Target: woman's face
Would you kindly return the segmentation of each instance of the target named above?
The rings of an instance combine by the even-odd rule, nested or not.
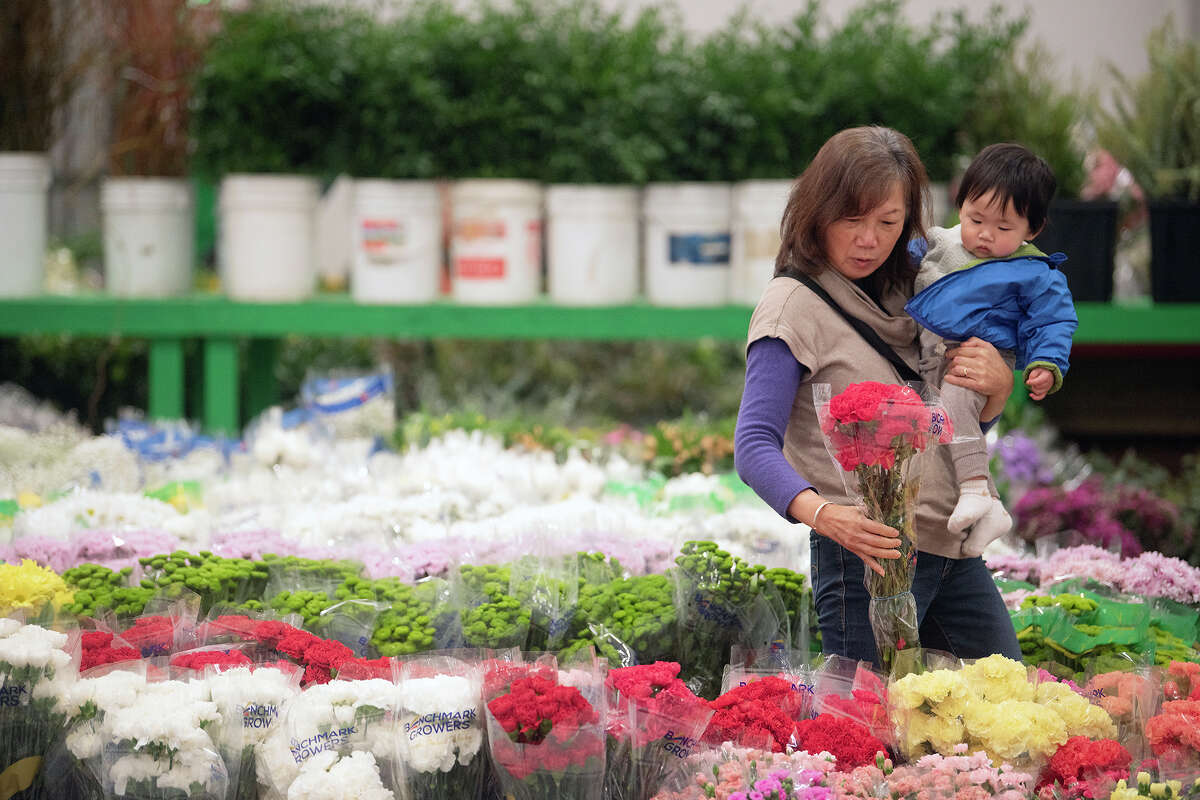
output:
[[[852,280],[867,277],[882,265],[892,251],[903,229],[906,216],[906,207],[901,183],[895,182],[883,203],[859,216],[842,218],[834,221],[826,228],[824,248],[832,266],[845,277]]]

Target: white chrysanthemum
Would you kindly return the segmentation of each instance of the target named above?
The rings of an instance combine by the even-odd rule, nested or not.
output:
[[[217,706],[223,721],[221,736],[225,745],[233,747],[262,744],[277,721],[287,699],[299,694],[298,679],[293,675],[274,668],[260,668],[252,671],[249,667],[239,667],[209,675],[204,682],[208,689],[211,699]]]
[[[285,704],[284,723],[273,726],[266,741],[257,751],[260,775],[282,794],[312,758],[335,749],[340,752],[360,751],[372,753],[379,760],[393,758],[399,746],[396,723],[389,718],[391,709],[397,707],[399,687],[387,680],[374,679],[357,681],[336,681],[312,687],[292,698]],[[346,731],[331,744],[326,737],[332,731]]]
[[[288,789],[287,800],[394,800],[395,795],[384,786],[380,778],[375,758],[368,752],[355,752],[341,759],[335,752],[326,752],[315,756],[306,763],[301,773]]]
[[[70,656],[61,649],[67,644],[68,637],[64,634],[34,625],[22,625],[10,634],[0,639],[0,666],[6,665],[10,668],[24,668],[29,667],[52,670],[59,670],[70,664]]]
[[[477,682],[458,676],[443,675],[438,677],[406,679],[402,684],[400,694],[400,715],[397,721],[402,732],[402,756],[410,768],[419,772],[448,771],[457,764],[468,765],[479,752],[482,742],[482,726],[479,714],[480,695]]]
[[[212,726],[221,720],[215,703],[188,698],[186,693],[167,695],[148,693],[140,696],[133,705],[107,713],[104,726],[113,739],[134,741],[139,748],[152,743],[165,745],[174,750],[186,751],[214,747],[213,741],[203,726]]]
[[[168,522],[179,517],[179,512],[168,503],[136,493],[122,493],[85,490],[75,492],[39,508],[25,510],[16,516],[13,523],[13,537],[42,536],[68,540],[74,531],[96,528],[119,530],[123,529],[164,530]]]
[[[224,765],[219,755],[211,750],[193,750],[179,753],[168,759],[157,759],[147,754],[138,752],[112,753],[115,759],[105,765],[106,779],[112,783],[114,795],[118,797],[126,795],[132,788],[130,784],[143,784],[150,780],[159,791],[174,789],[190,792],[194,784],[220,796],[225,791],[226,777]]]

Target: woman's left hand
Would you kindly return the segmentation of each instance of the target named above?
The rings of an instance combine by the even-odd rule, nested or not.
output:
[[[989,398],[981,415],[981,420],[988,421],[1000,413],[1013,389],[1014,381],[1013,371],[1006,363],[992,344],[976,337],[972,337],[957,347],[947,351],[948,364],[945,380],[955,385],[970,389]]]

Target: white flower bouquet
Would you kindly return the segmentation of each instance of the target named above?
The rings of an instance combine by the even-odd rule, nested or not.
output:
[[[258,751],[257,771],[259,783],[266,790],[259,796],[270,799],[307,800],[394,800],[398,728],[392,714],[399,703],[399,688],[390,680],[372,679],[355,681],[339,680],[311,687],[286,701],[280,724],[271,726],[265,743]]]
[[[131,704],[106,712],[102,728],[103,785],[109,797],[133,800],[224,800],[228,787],[227,769],[210,732],[219,728],[221,720],[216,704],[203,698],[207,691],[201,682],[164,681],[146,684]]]
[[[434,656],[405,662],[398,666],[400,688],[396,719],[401,734],[397,740],[405,797],[411,800],[440,800],[447,797],[474,800],[482,796],[486,779],[487,756],[484,747],[484,724],[482,714],[482,676],[478,667],[456,659]]]
[[[77,642],[67,635],[35,625],[24,625],[14,619],[2,619],[0,623],[0,755],[0,770],[6,777],[5,788],[17,787],[23,799],[47,796],[40,767],[43,756],[62,729],[66,718],[59,706],[59,698],[75,679],[77,670],[71,650],[78,652]]]
[[[207,668],[204,682],[210,699],[217,707],[223,723],[213,734],[228,769],[231,800],[254,800],[258,795],[256,768],[257,753],[279,721],[281,712],[287,702],[301,692],[299,686],[303,671],[299,666],[289,670],[272,667]]]

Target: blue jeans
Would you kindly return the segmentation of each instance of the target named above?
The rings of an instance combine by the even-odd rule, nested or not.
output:
[[[917,609],[920,640],[923,647],[946,651],[962,659],[982,658],[995,653],[1020,661],[1022,656],[1008,612],[982,557],[954,559],[918,552],[913,588]],[[876,647],[868,616],[869,596],[864,584],[864,564],[856,555],[827,537],[812,533],[810,547],[814,602],[824,651],[877,664]]]

